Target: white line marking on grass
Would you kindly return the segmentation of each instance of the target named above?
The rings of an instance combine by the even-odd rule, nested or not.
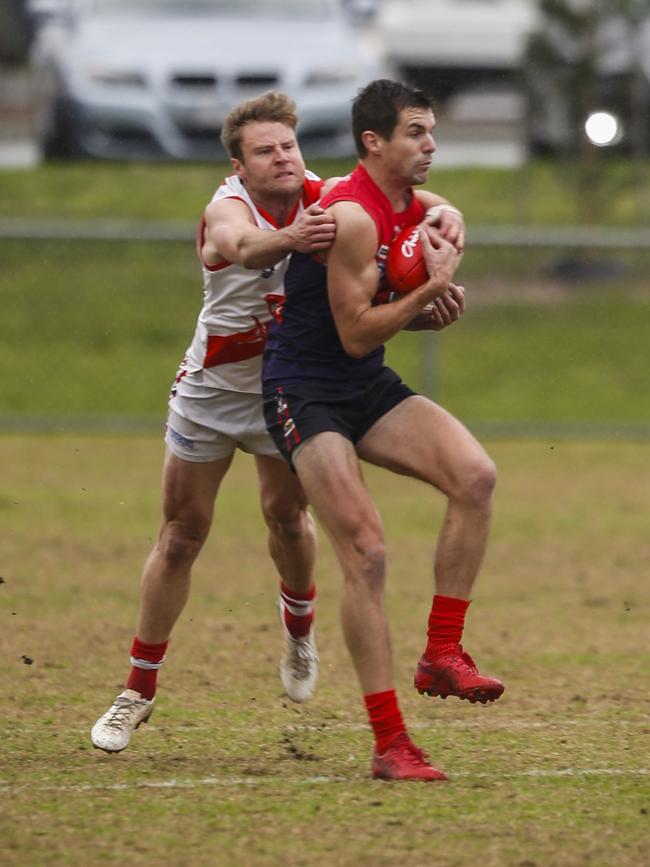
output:
[[[411,722],[408,729],[423,730],[431,730],[434,725],[446,728],[474,730],[479,729],[485,733],[496,731],[513,732],[531,730],[560,729],[581,726],[592,728],[611,727],[613,721],[606,719],[594,719],[590,717],[574,717],[570,719],[555,718],[542,721],[514,718],[502,719],[488,715],[490,711],[485,709],[485,717],[472,720],[433,720],[429,722]],[[370,731],[370,724],[362,722],[356,723],[351,722],[325,723],[306,720],[269,725],[266,730],[284,733],[318,732],[325,733],[332,731]],[[148,730],[163,729],[173,732],[195,734],[214,733],[215,726],[178,724],[174,725],[168,720],[159,719],[158,723],[152,720],[148,725]],[[0,736],[17,738],[21,735],[37,733],[43,735],[44,726],[20,726],[20,729],[12,728],[0,728]],[[616,728],[648,727],[648,717],[638,719],[616,720]],[[88,733],[85,728],[76,731],[85,739]]]
[[[28,784],[8,785],[0,785],[0,793],[15,793],[21,791],[51,792],[118,791],[141,789],[196,789],[214,787],[258,786],[267,783],[286,785],[286,777],[254,776],[252,777],[212,777],[182,780],[140,781],[110,784],[85,784],[50,786],[32,786]],[[560,769],[533,769],[507,773],[459,771],[450,773],[451,782],[457,778],[489,778],[493,780],[527,778],[559,778],[572,777],[577,778],[606,776],[650,776],[650,769],[642,768],[627,769],[617,768],[562,768]],[[333,783],[349,783],[353,782],[350,778],[341,776],[315,776],[292,781],[290,785],[309,785]]]

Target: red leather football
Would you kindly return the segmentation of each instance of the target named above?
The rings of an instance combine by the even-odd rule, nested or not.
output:
[[[406,294],[417,288],[427,281],[428,275],[422,253],[417,226],[406,226],[397,235],[390,246],[386,262],[385,273],[386,284],[391,291]]]

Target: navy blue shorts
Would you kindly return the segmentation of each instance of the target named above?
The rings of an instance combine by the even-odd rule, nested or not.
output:
[[[267,428],[276,446],[288,463],[292,467],[292,453],[297,447],[316,434],[328,431],[335,431],[355,444],[365,435],[376,422],[405,399],[415,394],[390,367],[383,367],[376,376],[360,385],[348,384],[344,385],[319,381],[290,382],[286,385],[264,384],[264,414]]]

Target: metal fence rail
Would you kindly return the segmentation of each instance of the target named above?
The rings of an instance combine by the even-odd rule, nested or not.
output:
[[[197,224],[184,221],[119,220],[112,219],[60,220],[41,220],[30,218],[6,218],[0,218],[0,240],[124,241],[163,242],[188,242],[194,239]],[[552,226],[488,225],[476,224],[467,228],[468,242],[473,245],[484,246],[587,248],[650,249],[650,228],[627,228],[611,226]]]
[[[164,420],[166,388],[195,321],[181,325],[176,306],[177,286],[194,286],[193,302],[198,304],[199,282],[192,251],[196,225],[188,221],[93,219],[41,219],[0,217],[0,256],[11,248],[11,256],[5,259],[2,322],[6,393],[0,412],[0,432],[95,432],[122,434],[157,432]],[[621,274],[631,273],[645,297],[647,255],[650,251],[650,227],[485,225],[479,224],[468,227],[468,244],[486,251],[498,247],[504,270],[520,275],[522,266],[543,269],[545,250],[560,252],[560,258],[573,261],[587,251],[618,251],[623,262]],[[491,413],[471,419],[471,409],[462,416],[471,429],[481,436],[512,438],[650,440],[650,423],[643,412],[605,412],[598,421],[582,422],[580,412],[559,416],[551,423],[535,417],[535,409],[523,416],[506,410],[498,422]],[[451,376],[438,336],[422,333],[417,359],[412,352],[410,384],[436,399]],[[519,356],[505,353],[504,362],[518,388],[527,387],[527,374],[537,382],[537,388],[555,389],[566,369],[542,386],[534,365],[519,367],[524,353],[538,352],[540,370],[557,345],[551,331],[543,347],[518,344]],[[618,364],[615,376],[609,376],[607,349],[609,310],[598,348],[583,343],[583,361],[587,352],[586,392],[599,399],[588,371],[593,358],[594,368],[604,376],[604,387],[613,393],[628,367]],[[629,381],[636,382],[640,368],[645,370],[643,322],[648,305],[643,302],[635,321],[634,340],[625,346],[625,356],[634,358]],[[170,243],[188,246],[187,257],[180,247],[168,252],[174,267],[161,270],[157,257],[150,256],[144,246]],[[47,381],[53,372],[57,377],[57,388],[36,390],[39,400],[23,401],[23,383]],[[120,354],[132,350],[137,346],[138,375],[146,368],[150,379],[118,373],[124,364],[128,372],[132,356]],[[10,242],[41,242],[52,245],[41,257]],[[117,245],[96,249],[87,263],[79,253],[85,242]],[[139,244],[125,257],[115,256],[116,246],[126,242]],[[636,406],[647,406],[647,390],[641,386]],[[132,384],[138,400],[120,399]],[[546,316],[550,299],[542,298],[539,316]],[[63,267],[66,279],[49,281]],[[458,357],[451,373],[463,368],[463,358]],[[520,251],[513,266],[508,248]],[[600,269],[606,257],[590,256]],[[161,411],[156,416],[150,407],[153,399]],[[572,337],[564,331],[564,342],[571,345]],[[106,402],[105,395],[121,397]],[[189,311],[186,295],[182,309]],[[485,381],[488,394],[493,381]],[[620,319],[611,322],[620,330]],[[575,276],[569,286],[578,286]],[[175,310],[171,319],[164,313]],[[585,272],[579,278],[595,276]]]

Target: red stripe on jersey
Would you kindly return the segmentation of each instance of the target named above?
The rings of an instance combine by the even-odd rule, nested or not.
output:
[[[211,368],[222,364],[239,362],[253,358],[262,354],[266,343],[270,323],[263,323],[256,319],[256,325],[247,331],[225,336],[213,335],[208,335],[206,351],[203,363],[204,368]]]
[[[325,182],[322,179],[314,180],[306,178],[304,184],[302,201],[305,208],[316,202],[320,199],[321,193]]]
[[[303,190],[301,200],[304,208],[318,201],[324,182],[320,179],[317,181],[305,178],[303,185]],[[272,225],[276,228],[281,228],[292,224],[296,217],[300,201],[296,203],[282,226],[275,219],[275,218],[258,205],[256,206],[260,214]]]

